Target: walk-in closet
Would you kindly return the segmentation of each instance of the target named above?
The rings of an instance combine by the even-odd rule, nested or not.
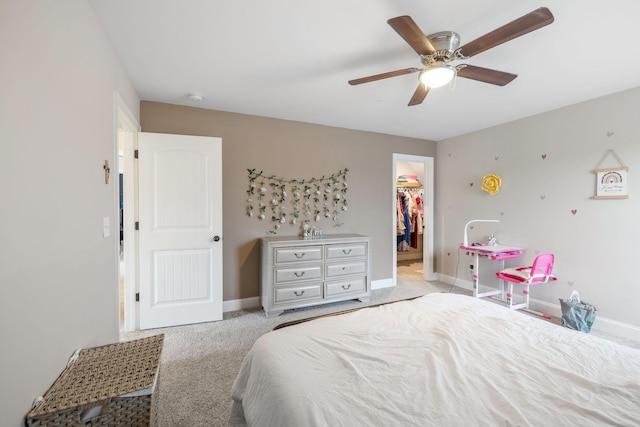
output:
[[[424,273],[423,266],[423,249],[424,243],[423,235],[425,227],[425,217],[424,207],[425,187],[424,164],[406,161],[397,161],[396,166],[396,208],[397,215],[396,226],[397,238],[396,242],[397,258],[397,277],[407,278],[409,276],[418,280],[422,279]]]

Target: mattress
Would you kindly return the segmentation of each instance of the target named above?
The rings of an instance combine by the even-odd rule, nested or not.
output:
[[[640,351],[597,337],[564,328],[490,302],[462,295],[440,293],[311,321],[272,331],[259,338],[245,358],[232,389],[231,425],[252,427],[373,426],[607,426],[640,426]]]

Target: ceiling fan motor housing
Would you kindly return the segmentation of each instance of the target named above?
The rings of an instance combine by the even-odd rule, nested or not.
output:
[[[443,31],[435,33],[426,36],[433,46],[436,51],[433,55],[423,56],[422,58],[424,65],[436,61],[443,61],[448,62],[455,59],[455,51],[460,47],[460,37],[458,33],[451,31]]]

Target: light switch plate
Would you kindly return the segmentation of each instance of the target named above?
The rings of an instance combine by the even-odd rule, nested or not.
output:
[[[103,237],[106,238],[110,236],[110,218],[108,217],[104,217],[103,220]]]

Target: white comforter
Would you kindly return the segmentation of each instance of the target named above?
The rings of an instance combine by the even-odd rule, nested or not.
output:
[[[640,426],[640,351],[555,325],[502,307],[493,303],[453,294],[433,294],[418,299],[365,309],[339,316],[323,318],[273,331],[260,338],[246,357],[232,389],[233,406],[230,421],[232,425],[256,427],[369,426]]]

